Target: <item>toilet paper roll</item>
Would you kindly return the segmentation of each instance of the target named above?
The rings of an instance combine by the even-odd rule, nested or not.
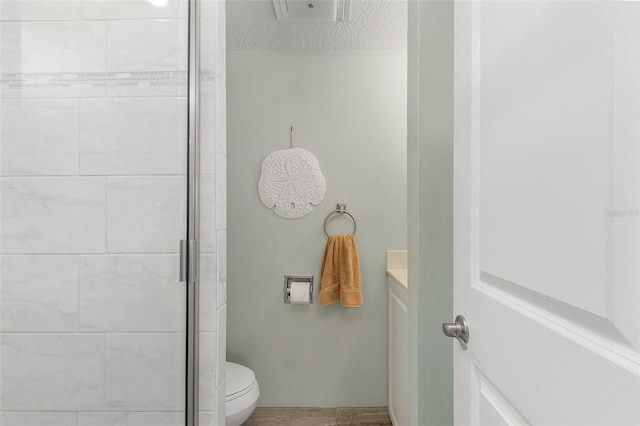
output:
[[[290,302],[293,304],[310,304],[310,282],[292,282],[290,289]]]

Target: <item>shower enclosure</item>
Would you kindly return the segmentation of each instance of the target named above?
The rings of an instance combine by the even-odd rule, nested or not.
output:
[[[224,423],[226,193],[224,0],[0,0],[0,421],[2,425],[74,426],[123,425],[152,426],[215,425]]]

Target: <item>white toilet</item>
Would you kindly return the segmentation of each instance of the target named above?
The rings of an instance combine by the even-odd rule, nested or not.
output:
[[[239,426],[249,418],[254,410],[260,393],[258,383],[252,370],[244,366],[230,362],[226,362],[225,389],[225,426]]]

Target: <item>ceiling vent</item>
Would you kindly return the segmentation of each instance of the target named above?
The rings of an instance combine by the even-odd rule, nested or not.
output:
[[[351,0],[273,0],[274,8],[277,20],[298,21],[318,21],[329,22],[348,21],[350,16]]]

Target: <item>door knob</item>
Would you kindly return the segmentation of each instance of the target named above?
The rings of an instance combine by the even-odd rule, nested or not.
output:
[[[469,331],[468,324],[466,320],[463,315],[458,315],[453,323],[443,323],[442,325],[443,333],[447,336],[456,338],[459,342],[463,350],[467,350],[467,344],[469,340]]]

